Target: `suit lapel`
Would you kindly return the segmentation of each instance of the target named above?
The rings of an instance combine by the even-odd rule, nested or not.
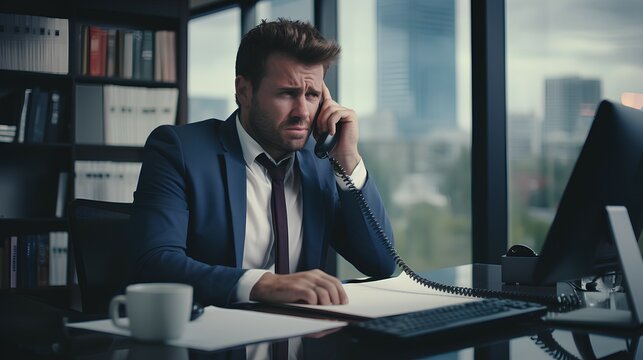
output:
[[[246,206],[247,202],[245,161],[244,161],[236,127],[236,119],[237,113],[236,111],[221,125],[221,142],[225,151],[224,154],[225,168],[228,191],[227,192],[227,200],[230,207],[233,232],[236,266],[241,269],[243,262],[243,255],[245,234]]]
[[[319,175],[315,166],[312,152],[308,150],[303,150],[296,153],[296,163],[301,179],[303,198],[303,215],[304,237],[298,270],[320,268],[323,249],[324,227],[326,214],[324,210],[324,200],[320,191]],[[236,111],[221,125],[221,142],[225,151],[223,155],[224,159],[227,184],[227,200],[230,207],[234,241],[236,266],[241,269],[243,262],[243,254],[245,238],[247,197],[245,161],[242,152],[236,127]]]
[[[314,160],[310,151],[303,150],[297,153],[297,164],[301,178],[303,198],[303,217],[304,237],[298,270],[306,270],[320,267],[321,263],[323,239],[324,235],[325,214],[322,195],[320,191],[319,175],[314,164]]]

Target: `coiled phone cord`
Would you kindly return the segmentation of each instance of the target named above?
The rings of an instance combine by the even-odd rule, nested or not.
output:
[[[534,341],[536,345],[540,347],[542,350],[553,358],[559,360],[581,360],[578,358],[562,347],[563,346],[554,339],[552,334],[552,330],[539,332],[535,335],[529,338]]]
[[[572,310],[579,307],[581,303],[579,299],[576,295],[570,295],[562,294],[558,296],[550,296],[509,291],[503,291],[447,285],[429,280],[419,275],[405,263],[389,239],[360,190],[355,185],[350,177],[338,161],[331,156],[327,156],[335,172],[340,175],[350,191],[356,199],[361,212],[367,219],[383,244],[394,260],[397,266],[413,280],[418,283],[428,288],[451,294],[482,298],[495,298],[521,300],[540,303],[547,306],[550,311],[561,312]]]

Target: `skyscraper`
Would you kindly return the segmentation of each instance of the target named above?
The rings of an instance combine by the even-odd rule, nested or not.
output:
[[[543,122],[542,171],[546,184],[543,193],[543,205],[553,209],[559,200],[591,125],[597,106],[601,99],[601,81],[597,79],[584,79],[577,76],[545,79],[545,118]]]
[[[393,112],[401,138],[412,138],[423,137],[435,129],[451,129],[456,127],[455,103],[456,99],[455,54],[455,7],[454,0],[377,0],[378,107],[382,110]]]
[[[601,99],[601,83],[599,79],[584,79],[577,76],[573,77],[551,78],[545,80],[545,107],[544,134],[549,134],[562,132],[566,135],[575,135],[581,132],[583,139],[593,118],[597,106]]]

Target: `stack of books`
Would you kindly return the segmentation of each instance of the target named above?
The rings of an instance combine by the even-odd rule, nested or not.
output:
[[[166,124],[175,124],[178,102],[178,88],[153,88],[110,85],[80,84],[76,87],[76,108],[75,137],[76,143],[87,144],[130,146],[143,146],[148,136],[154,128]]]
[[[137,30],[110,28],[88,25],[81,28],[81,73],[86,76],[111,77],[172,83],[176,81],[176,37],[175,32],[166,30]]]
[[[0,116],[0,142],[35,143],[55,143],[60,141],[59,135],[62,105],[62,98],[59,90],[49,90],[35,87],[33,88],[4,90],[0,92],[0,101],[2,105],[2,110]]]
[[[68,232],[51,232],[46,233],[23,235],[15,235],[5,238],[0,244],[0,269],[0,288],[30,288],[66,285],[67,281]]]
[[[141,163],[131,162],[89,161],[75,161],[75,197],[78,198],[116,202],[133,202],[133,194],[136,188],[141,167]]]
[[[68,73],[69,36],[68,19],[12,14],[0,14],[0,69],[64,74]]]

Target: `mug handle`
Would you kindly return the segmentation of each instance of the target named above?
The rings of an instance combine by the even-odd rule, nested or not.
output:
[[[120,318],[119,313],[119,308],[121,304],[126,305],[126,299],[125,295],[117,295],[110,301],[109,310],[109,314],[113,324],[117,327],[123,329],[129,330],[129,321],[124,318]]]

